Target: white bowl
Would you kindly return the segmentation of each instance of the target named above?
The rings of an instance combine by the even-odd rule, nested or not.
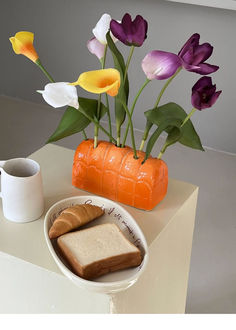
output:
[[[50,252],[61,271],[66,276],[78,286],[82,288],[101,293],[112,293],[125,290],[136,282],[146,267],[148,259],[148,247],[144,235],[133,217],[122,207],[113,201],[97,196],[76,196],[78,197],[73,197],[62,200],[53,205],[48,211],[45,217],[44,228],[44,232],[47,244]],[[48,233],[53,222],[58,216],[63,209],[76,204],[82,204],[85,203],[90,203],[104,208],[105,214],[101,217],[87,224],[84,228],[90,227],[98,224],[107,223],[113,223],[117,224],[127,238],[140,249],[143,257],[142,262],[140,266],[127,269],[106,274],[94,280],[86,280],[73,273],[66,262],[60,254],[57,245],[56,240],[50,240]]]

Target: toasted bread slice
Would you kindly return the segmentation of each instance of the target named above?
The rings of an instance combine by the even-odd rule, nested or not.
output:
[[[65,234],[59,237],[57,240],[58,245],[63,255],[71,266],[74,272],[81,277],[87,279],[93,279],[110,272],[140,265],[142,259],[140,250],[125,237],[117,225],[109,223],[107,223],[70,233]]]

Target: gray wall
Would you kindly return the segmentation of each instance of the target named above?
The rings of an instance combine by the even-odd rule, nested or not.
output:
[[[130,67],[130,76],[132,89],[131,98],[143,82],[145,77],[140,66],[140,62],[147,52],[154,49],[160,49],[174,52],[178,52],[182,45],[192,33],[199,32],[201,36],[201,42],[210,42],[215,47],[213,55],[209,62],[220,66],[220,70],[213,75],[213,80],[223,92],[215,107],[195,114],[193,121],[201,137],[203,145],[222,150],[236,153],[236,132],[235,128],[236,116],[235,101],[236,97],[235,84],[235,66],[236,48],[235,44],[236,18],[236,11],[232,11],[153,0],[124,0],[114,1],[108,0],[96,1],[88,0],[84,1],[78,0],[19,0],[2,0],[0,16],[1,48],[0,94],[6,95],[32,101],[39,103],[43,102],[40,95],[34,92],[38,89],[42,89],[47,81],[36,66],[23,56],[15,56],[7,39],[21,29],[35,32],[35,46],[43,62],[56,81],[74,81],[81,72],[98,68],[98,60],[86,50],[86,42],[92,35],[91,30],[104,11],[111,14],[115,19],[120,19],[126,11],[133,15],[142,14],[149,22],[148,38],[142,47],[135,50],[135,58]],[[192,86],[200,76],[186,71],[181,73],[171,85],[162,101],[166,102],[172,100],[182,105],[186,110],[191,109],[190,95]],[[163,82],[153,81],[145,92],[136,109],[135,116],[135,128],[144,129],[144,120],[143,111],[152,107]],[[128,48],[120,44],[119,48],[127,54]],[[58,121],[62,112],[54,109],[50,111],[58,111]],[[86,95],[85,91],[80,91],[80,95]]]

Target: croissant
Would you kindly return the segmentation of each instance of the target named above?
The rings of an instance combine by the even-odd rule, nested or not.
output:
[[[49,236],[51,239],[59,237],[59,236],[79,227],[87,223],[104,214],[104,210],[101,207],[89,204],[83,204],[79,205],[76,205],[68,208],[62,211],[58,218],[57,217],[49,231]]]

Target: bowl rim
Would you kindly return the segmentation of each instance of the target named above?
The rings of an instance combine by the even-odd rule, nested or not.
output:
[[[48,210],[45,215],[44,222],[44,234],[47,245],[50,251],[53,256],[55,261],[57,260],[57,262],[69,275],[73,280],[78,281],[78,280],[86,286],[91,286],[102,289],[102,287],[107,288],[114,287],[119,287],[123,284],[127,284],[137,280],[141,275],[146,268],[149,257],[149,252],[147,243],[144,235],[140,227],[134,218],[125,208],[114,201],[100,196],[88,195],[77,195],[79,196],[74,196],[63,199],[53,204]],[[47,226],[49,221],[49,213],[56,207],[62,203],[67,201],[74,200],[80,198],[94,198],[94,197],[98,198],[102,200],[111,202],[116,204],[127,216],[131,218],[137,227],[138,227],[145,253],[143,257],[142,266],[136,273],[130,276],[125,279],[111,282],[98,282],[84,279],[79,276],[75,274],[68,268],[66,266],[58,257],[54,249],[48,234]],[[141,266],[136,266],[137,268]],[[55,259],[56,256],[56,260]]]

